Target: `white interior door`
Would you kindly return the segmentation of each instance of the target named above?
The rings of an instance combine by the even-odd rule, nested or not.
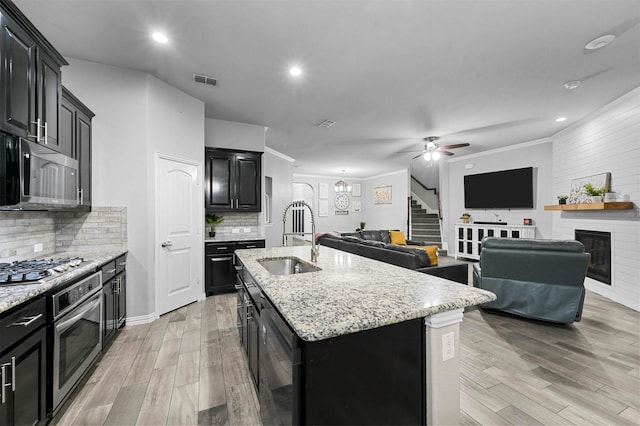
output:
[[[202,269],[203,245],[200,233],[202,218],[201,194],[198,178],[198,165],[182,160],[159,155],[156,158],[156,261],[156,312],[160,315],[196,301],[203,292],[202,285]]]

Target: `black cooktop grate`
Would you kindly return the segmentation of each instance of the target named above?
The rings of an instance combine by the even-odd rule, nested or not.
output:
[[[30,283],[37,282],[49,276],[53,275],[54,270],[62,268],[71,263],[79,264],[83,260],[79,258],[57,258],[53,259],[42,259],[21,261],[10,263],[0,263],[0,285]]]

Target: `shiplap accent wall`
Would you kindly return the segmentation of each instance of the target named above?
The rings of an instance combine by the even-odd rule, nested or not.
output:
[[[618,194],[628,194],[635,208],[631,210],[617,211],[575,211],[553,212],[552,231],[553,239],[574,239],[574,229],[581,229],[612,232],[612,285],[609,286],[589,278],[584,282],[588,289],[634,309],[640,310],[640,101],[640,88],[637,88],[578,123],[553,136],[553,195],[569,193],[571,179],[607,172],[611,172],[611,189]],[[555,199],[548,204],[555,204]]]

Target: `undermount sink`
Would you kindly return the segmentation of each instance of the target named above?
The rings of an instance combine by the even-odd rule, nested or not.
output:
[[[281,258],[266,258],[257,260],[257,262],[273,275],[288,275],[320,271],[321,268],[306,262],[296,257],[285,257]]]

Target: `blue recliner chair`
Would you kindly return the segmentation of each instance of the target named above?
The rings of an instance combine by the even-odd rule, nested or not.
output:
[[[559,323],[580,322],[585,294],[584,281],[591,254],[584,252],[584,245],[578,241],[540,240],[502,238],[487,238],[482,241],[482,250],[479,264],[474,264],[474,286],[493,292],[497,295],[497,300],[479,306],[484,309],[501,311],[529,318]]]

